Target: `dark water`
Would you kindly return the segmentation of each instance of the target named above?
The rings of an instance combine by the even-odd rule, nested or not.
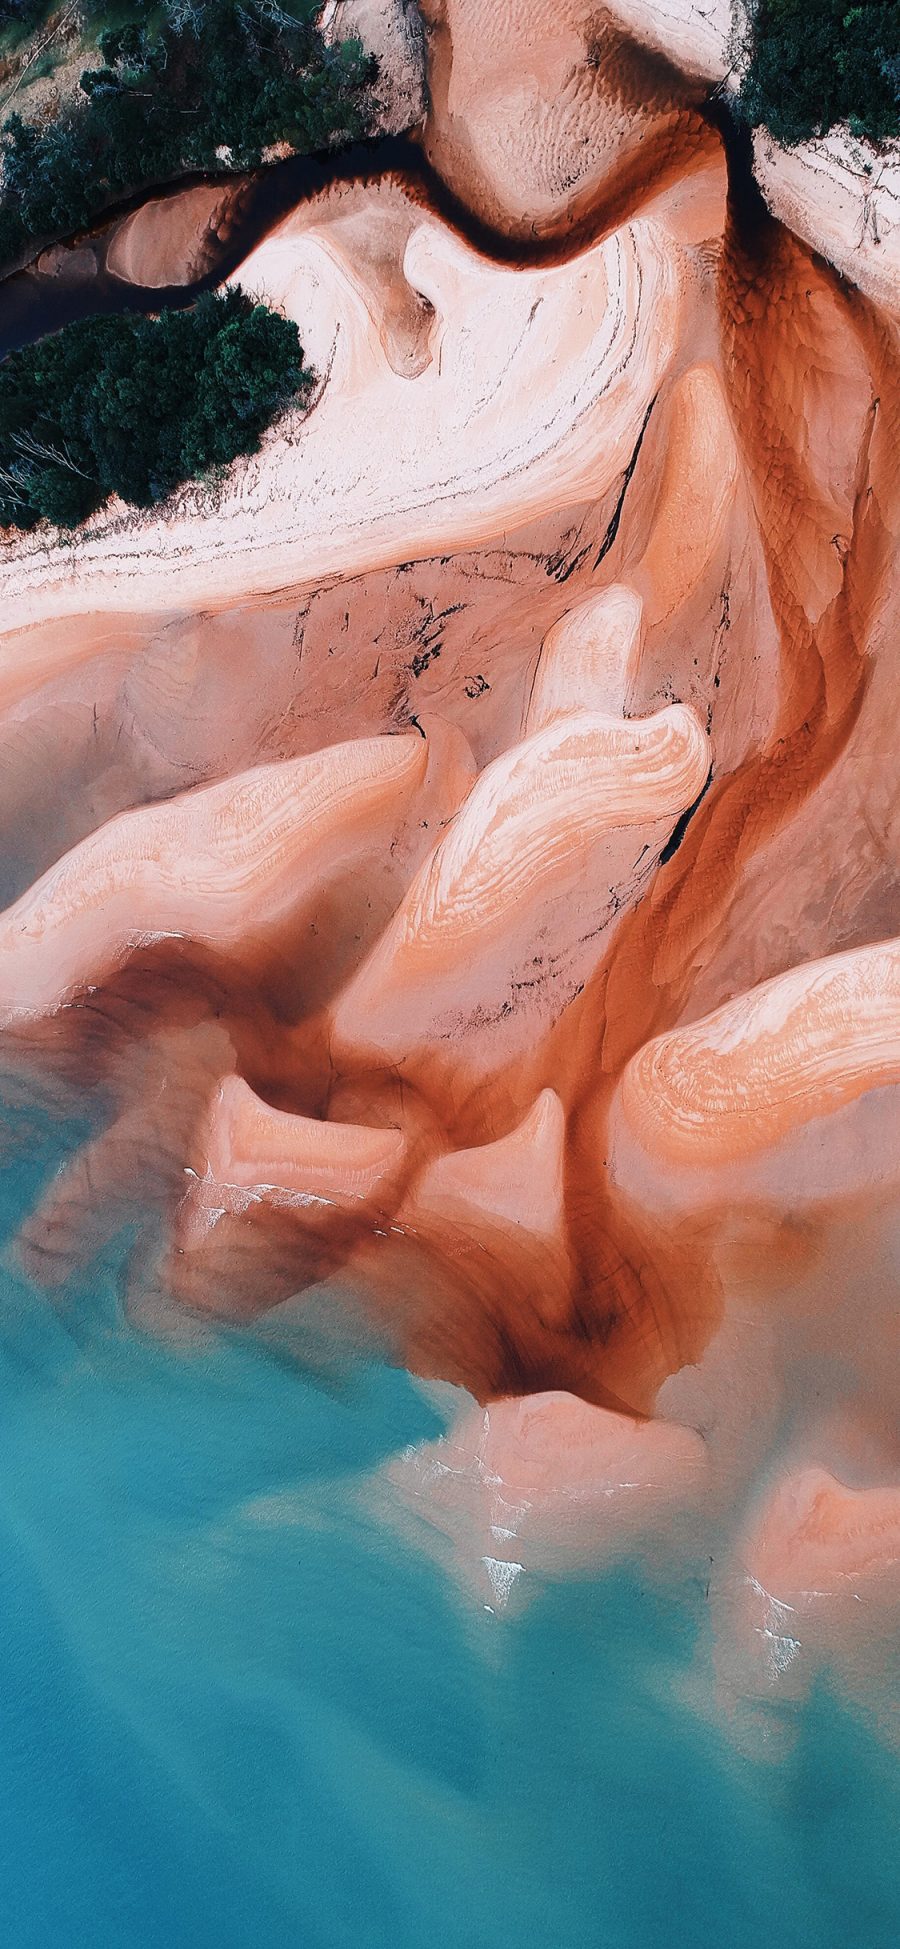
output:
[[[336,184],[364,184],[390,172],[401,178],[412,196],[437,212],[476,247],[501,261],[529,261],[527,252],[477,220],[444,186],[415,141],[408,137],[385,137],[322,157],[294,157],[244,178],[187,177],[169,189],[148,191],[131,199],[114,213],[119,217],[158,197],[174,197],[198,182],[238,183],[246,195],[244,207],[210,274],[190,285],[145,288],[122,282],[105,271],[103,260],[111,216],[79,242],[98,249],[99,267],[96,274],[79,275],[76,265],[68,276],[50,276],[32,266],[0,282],[0,357],[82,317],[183,306],[233,272],[269,231],[293,210]],[[560,248],[547,245],[548,256]]]
[[[245,178],[187,177],[169,189],[149,190],[128,200],[82,242],[100,241],[99,273],[69,282],[37,273],[33,266],[0,282],[0,357],[79,318],[135,310],[147,312],[189,304],[198,294],[231,275],[267,233],[290,212],[335,185],[365,184],[389,173],[401,181],[411,197],[443,220],[481,254],[498,263],[523,266],[562,263],[578,255],[624,217],[622,207],[607,208],[601,199],[563,234],[510,237],[483,220],[449,189],[429,162],[415,134],[377,138],[329,155],[294,157]],[[238,181],[246,188],[246,204],[211,273],[191,285],[145,288],[125,284],[104,272],[102,239],[112,219],[161,196],[174,196],[199,181]],[[748,133],[722,103],[712,103],[707,111],[731,158],[731,180],[736,209],[746,202]],[[632,204],[657,187],[652,181],[631,192]],[[756,190],[752,218],[758,223],[765,206]]]

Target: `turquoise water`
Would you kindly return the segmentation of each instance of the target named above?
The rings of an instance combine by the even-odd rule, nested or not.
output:
[[[438,1566],[367,1515],[359,1487],[398,1448],[441,1432],[442,1421],[405,1374],[363,1367],[329,1392],[241,1335],[187,1348],[138,1331],[121,1314],[115,1263],[105,1261],[54,1305],[4,1269],[0,1323],[0,1633],[3,1730],[0,1745],[1,1940],[20,1949],[138,1945],[151,1949],[344,1949],[681,1949],[759,1949],[896,1949],[900,1942],[899,1801],[895,1765],[821,1688],[783,1765],[751,1765],[686,1701],[683,1677],[708,1663],[702,1583],[652,1584],[635,1569],[544,1587],[518,1618],[498,1618],[465,1603]],[[54,1138],[25,1116],[3,1174],[3,1234],[9,1236],[54,1160]]]

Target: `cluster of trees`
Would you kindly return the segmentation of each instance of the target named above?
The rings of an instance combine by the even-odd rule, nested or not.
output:
[[[900,0],[790,0],[758,0],[750,24],[750,63],[741,89],[742,111],[752,126],[765,125],[778,140],[789,144],[823,133],[840,121],[848,123],[853,133],[881,142],[900,131]]]
[[[12,26],[19,33],[33,31],[53,10],[53,0],[0,0],[0,33]]]
[[[132,314],[84,320],[9,356],[0,366],[0,525],[29,530],[44,518],[61,527],[74,528],[115,493],[140,508],[160,502],[187,479],[200,477],[257,448],[264,429],[287,403],[306,398],[313,376],[304,366],[297,326],[237,289],[203,295],[193,307],[152,318]]]
[[[47,11],[47,0],[0,0],[0,32],[10,26],[18,28],[32,28],[43,18]]]
[[[258,164],[267,145],[283,140],[304,154],[356,139],[365,131],[372,66],[356,42],[327,47],[309,16],[306,0],[164,0],[161,6],[98,36],[99,65],[82,73],[79,99],[50,121],[36,125],[10,114],[3,131],[0,212],[0,264],[21,252],[30,240],[67,235],[89,224],[107,205],[131,192],[191,172],[223,169],[245,170]]]

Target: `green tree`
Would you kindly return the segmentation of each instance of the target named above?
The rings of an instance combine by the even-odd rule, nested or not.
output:
[[[296,325],[235,288],[221,294],[207,293],[193,306],[152,319],[135,314],[85,320],[16,353],[0,364],[0,523],[28,531],[44,518],[67,529],[76,526],[114,494],[141,508],[159,503],[185,480],[199,477],[257,449],[263,430],[288,403],[303,400],[311,384]]]
[[[742,113],[752,126],[765,125],[778,140],[789,144],[827,132],[834,125],[845,121],[855,134],[867,136],[877,144],[900,132],[900,0],[859,0],[849,7],[846,0],[760,0],[751,17],[749,64],[741,90]]]
[[[221,171],[223,149],[229,156],[228,168],[237,171],[257,167],[267,146],[286,139],[298,152],[314,152],[359,138],[367,127],[373,66],[355,42],[328,47],[298,0],[286,7],[275,0],[163,0],[163,6],[98,35],[99,66],[83,71],[79,100],[55,120],[33,125],[11,113],[1,137],[3,189],[0,205],[0,262],[22,251],[32,241],[70,234],[90,223],[105,207],[134,191],[194,171]]]

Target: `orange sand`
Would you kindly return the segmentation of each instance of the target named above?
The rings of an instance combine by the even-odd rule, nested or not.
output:
[[[16,1057],[106,1092],[111,1118],[31,1216],[21,1246],[30,1267],[59,1279],[87,1245],[86,1202],[144,1225],[128,1295],[259,1322],[315,1366],[372,1347],[476,1398],[444,1443],[389,1470],[388,1487],[507,1593],[520,1569],[584,1560],[697,1502],[730,1524],[754,1488],[747,1574],[785,1606],[858,1577],[890,1595],[896,1510],[895,1248],[900,820],[895,754],[900,578],[900,402],[889,240],[848,246],[840,156],[790,190],[782,160],[763,187],[796,227],[745,220],[698,102],[721,62],[719,9],[619,9],[613,25],[581,5],[436,3],[430,11],[428,154],[471,211],[531,248],[520,268],[491,264],[394,183],[329,198],[287,220],[240,274],[296,316],[322,385],[308,419],[288,418],[213,499],[197,486],[148,519],[108,510],[70,547],[40,536],[3,547],[0,726],[11,856],[34,885],[12,885],[0,924],[0,1007]],[[729,1541],[720,1605],[745,1668],[774,1626],[733,1593],[747,1578]],[[850,1491],[816,1418],[820,1392],[853,1431],[865,1491]],[[800,1404],[790,1486],[764,1506],[780,1419]]]

